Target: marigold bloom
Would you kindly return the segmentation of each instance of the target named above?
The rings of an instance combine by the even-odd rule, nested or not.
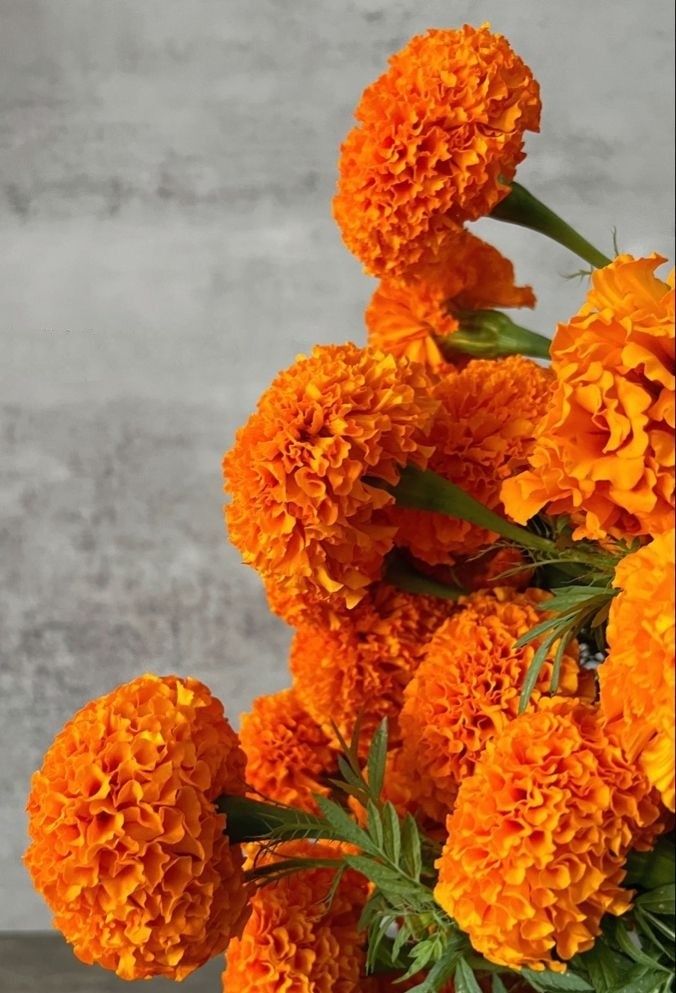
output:
[[[518,650],[514,643],[549,615],[535,607],[549,597],[543,590],[532,589],[520,594],[509,588],[498,588],[489,593],[476,593],[462,600],[460,608],[440,626],[427,645],[424,658],[404,692],[404,705],[399,718],[404,745],[402,763],[415,800],[429,817],[441,823],[452,808],[461,782],[471,774],[487,743],[518,715],[520,694],[528,668],[542,639],[537,639]],[[578,695],[583,687],[585,692],[593,692],[593,678],[578,668],[576,643],[570,643],[562,658],[560,692],[565,695]],[[550,686],[555,646],[548,653],[531,699],[532,706]]]
[[[425,434],[438,405],[430,393],[430,385],[423,369],[379,352],[348,345],[315,348],[310,357],[302,357],[278,376],[260,399],[256,411],[238,434],[234,447],[224,460],[226,487],[233,498],[226,511],[230,537],[247,562],[259,570],[262,576],[299,597],[310,594],[351,607],[363,597],[366,586],[380,577],[384,557],[393,545],[395,529],[385,516],[393,496],[369,480],[395,485],[403,465],[424,466],[431,451],[425,444]]]
[[[248,785],[260,796],[271,801],[315,812],[316,806],[313,796],[317,794],[328,796],[330,791],[324,780],[337,770],[337,755],[328,738],[301,705],[294,690],[285,690],[274,694],[259,697],[255,700],[251,711],[241,718],[240,741],[247,758],[246,776]]]
[[[570,514],[577,525],[574,537],[600,539],[607,536],[656,535],[673,526],[674,488],[674,298],[673,273],[666,283],[655,275],[655,269],[666,260],[656,254],[640,260],[621,254],[607,267],[594,272],[585,305],[568,324],[559,325],[550,351],[557,384],[550,410],[539,427],[529,469],[504,483],[502,494],[505,507],[514,520],[524,522],[545,507],[550,514]]]
[[[224,833],[225,819],[213,805],[219,794],[243,794],[245,757],[219,703],[198,680],[145,675],[84,706],[55,738],[32,782],[28,806],[31,843],[24,857],[34,884],[54,912],[54,922],[82,961],[102,965],[128,980],[162,975],[179,981],[224,949],[229,939],[242,928],[246,900],[240,847],[230,845]]]
[[[596,707],[566,697],[541,698],[537,708],[517,717],[489,742],[472,775],[461,784],[454,811],[447,820],[448,840],[437,865],[440,874],[434,897],[468,935],[474,947],[493,962],[513,968],[522,967],[564,969],[561,962],[592,947],[604,913],[621,914],[630,907],[632,892],[620,888],[625,875],[624,860],[636,832],[658,821],[659,808],[641,771],[627,762],[618,744],[608,735]]]
[[[660,791],[664,804],[673,812],[675,808],[674,785],[675,722],[674,573],[675,562],[674,545],[675,535],[673,529],[638,551],[625,557],[617,567],[614,583],[621,591],[611,604],[607,635],[610,652],[599,670],[601,689],[600,706],[611,721],[630,760],[638,763],[651,783]]]
[[[327,900],[335,874],[329,867],[318,867],[298,872],[258,889],[251,902],[251,915],[241,937],[231,942],[226,953],[227,964],[223,977],[223,993],[279,993],[283,990],[301,993],[362,993],[362,978],[365,967],[365,935],[357,927],[360,914],[369,893],[365,878],[351,871],[345,873],[329,906]],[[276,850],[287,857],[338,858],[337,849],[325,845],[294,842]]]
[[[524,157],[524,132],[539,130],[540,105],[539,88],[527,66],[515,54],[504,37],[489,32],[487,24],[477,29],[468,25],[456,30],[432,30],[411,39],[405,47],[390,58],[388,70],[365,90],[355,112],[357,123],[342,145],[334,213],[346,245],[373,275],[410,273],[413,267],[434,262],[448,253],[464,222],[487,214],[507,194],[518,164]]]
[[[361,724],[360,744],[366,749],[379,722],[388,717],[390,742],[394,745],[398,739],[398,715],[402,702],[404,689],[418,665],[427,640],[455,607],[451,601],[405,593],[385,584],[374,588],[336,630],[309,626],[298,629],[292,645],[290,662],[297,696],[306,710],[333,740],[336,728],[349,741],[359,717]]]
[[[392,277],[381,280],[365,312],[370,344],[394,355],[403,356],[436,369],[447,362],[437,339],[451,335],[460,327],[454,312],[458,310],[534,306],[535,298],[531,286],[516,287],[513,264],[496,249],[468,232],[462,232],[454,241],[452,255],[428,270],[423,277],[408,282]]]
[[[533,445],[536,429],[551,400],[551,377],[549,372],[523,356],[513,356],[499,360],[473,360],[460,370],[450,368],[436,386],[435,396],[442,403],[428,438],[435,450],[429,461],[429,468],[460,487],[490,509],[501,511],[500,489],[504,480],[526,464]],[[445,515],[394,506],[389,516],[398,528],[396,543],[408,549],[417,558],[432,565],[452,562],[456,556],[468,556],[496,539],[494,534],[465,521]]]

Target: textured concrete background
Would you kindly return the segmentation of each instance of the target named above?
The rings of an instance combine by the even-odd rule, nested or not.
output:
[[[520,179],[609,252],[614,224],[623,250],[671,250],[671,4],[666,0],[568,0],[563,5],[530,0],[442,2],[277,0],[114,0],[0,0],[0,381],[2,454],[0,496],[1,627],[0,722],[0,928],[47,927],[49,918],[20,868],[28,777],[55,731],[85,700],[146,669],[192,673],[208,681],[235,717],[256,695],[285,685],[287,631],[266,614],[255,575],[240,565],[222,535],[219,460],[270,376],[315,341],[360,340],[369,282],[342,247],[328,211],[337,149],[360,91],[382,69],[386,54],[426,27],[492,20],[533,67],[544,88],[543,134],[532,138]],[[531,325],[547,332],[576,307],[584,288],[561,277],[578,266],[563,250],[519,230],[484,221],[479,230],[514,256],[520,278],[533,282],[542,302]]]

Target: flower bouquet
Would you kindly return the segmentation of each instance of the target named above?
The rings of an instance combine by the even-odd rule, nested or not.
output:
[[[363,94],[341,151],[334,214],[346,244],[379,281],[366,312],[368,343],[316,347],[277,375],[223,460],[229,537],[262,578],[271,610],[292,625],[291,688],[256,700],[236,735],[211,692],[194,679],[145,675],[82,708],[56,738],[31,782],[28,870],[78,957],[130,979],[163,976],[179,980],[224,951],[226,993],[375,993],[385,991],[668,993],[674,979],[674,287],[658,273],[664,258],[607,257],[514,180],[527,132],[539,129],[538,82],[502,36],[468,26],[414,37]],[[465,226],[483,215],[524,226],[560,241],[590,266],[588,296],[577,314],[557,327],[552,340],[516,323],[501,310],[534,305],[533,290],[516,284],[512,264]]]

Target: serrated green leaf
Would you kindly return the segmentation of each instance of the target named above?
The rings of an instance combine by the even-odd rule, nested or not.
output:
[[[454,983],[455,993],[482,993],[481,989],[472,970],[463,957],[460,957],[455,968],[454,979]]]
[[[401,831],[399,817],[394,807],[390,802],[386,802],[383,807],[381,815],[384,839],[383,844],[384,850],[386,855],[390,861],[397,865],[399,864],[401,855]]]
[[[624,977],[623,983],[612,990],[612,993],[655,993],[662,988],[665,980],[664,974],[653,970],[645,969],[642,967],[635,967],[630,973]]]
[[[406,903],[413,906],[420,905],[422,899],[432,896],[424,888],[409,881],[396,871],[370,858],[363,856],[348,855],[344,857],[345,862],[376,885],[389,898],[399,898],[404,899]]]
[[[367,800],[367,831],[374,844],[379,852],[384,851],[384,839],[383,824],[381,818],[380,812],[372,800]]]
[[[638,944],[633,940],[628,931],[625,922],[621,919],[610,918],[604,925],[604,933],[613,940],[628,959],[644,968],[660,968],[653,958],[646,954]],[[599,947],[604,947],[602,942],[598,942],[594,950],[583,957],[584,962]]]
[[[636,905],[651,913],[663,916],[673,916],[676,912],[676,884],[670,883],[659,887],[648,892],[641,894],[636,901]]]
[[[452,978],[455,968],[458,956],[457,950],[453,947],[449,945],[444,951],[441,958],[434,965],[423,982],[410,989],[408,993],[438,993],[448,981]]]
[[[537,971],[524,968],[520,972],[521,976],[528,981],[533,988],[544,993],[594,993],[593,988],[588,982],[569,970],[565,973],[557,973],[549,970]]]
[[[637,886],[642,890],[650,890],[673,881],[676,875],[676,848],[673,833],[668,836],[660,839],[653,850],[646,852],[631,851],[628,857],[627,864],[628,870],[625,885],[632,886]]]
[[[552,672],[549,689],[552,694],[558,693],[563,656],[574,635],[574,631],[569,631],[562,635],[557,646],[553,661]]]
[[[610,948],[607,944],[599,940],[591,950],[579,958],[587,971],[589,978],[596,993],[612,993],[616,986],[621,983],[628,970],[632,968],[632,962],[624,956]]]
[[[324,819],[336,834],[339,840],[352,844],[363,850],[375,855],[378,854],[378,850],[373,844],[367,832],[360,828],[352,818],[337,804],[323,796],[317,795],[315,800]]]
[[[407,874],[418,881],[422,871],[422,851],[421,840],[417,824],[413,816],[408,813],[400,824],[401,830],[401,861]]]
[[[385,718],[380,723],[374,734],[368,751],[367,764],[369,791],[372,798],[376,804],[379,800],[383,785],[388,743],[388,736],[387,719]]]

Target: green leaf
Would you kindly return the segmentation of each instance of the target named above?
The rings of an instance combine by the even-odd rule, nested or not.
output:
[[[562,635],[557,646],[553,662],[551,679],[549,688],[551,693],[554,694],[558,692],[562,665],[563,657],[567,648],[574,636],[574,632],[571,630]]]
[[[384,846],[384,838],[383,827],[380,812],[371,799],[367,800],[367,831],[378,851],[382,853]]]
[[[617,953],[600,939],[589,952],[581,956],[580,960],[587,972],[596,993],[612,993],[616,986],[623,981],[623,978],[631,967],[631,962],[624,956]]]
[[[409,993],[438,993],[453,976],[458,956],[457,948],[453,944],[449,944],[444,951],[441,957],[432,968],[423,982],[409,990]]]
[[[339,839],[348,843],[353,844],[359,848],[372,854],[378,854],[378,850],[373,844],[367,832],[360,828],[350,815],[337,804],[323,796],[317,795],[315,800],[326,822],[333,830]]]
[[[376,885],[386,896],[403,898],[407,903],[413,906],[419,906],[424,897],[424,903],[431,902],[432,897],[431,892],[405,878],[398,872],[368,857],[356,855],[349,855],[344,857],[345,862]]]
[[[519,713],[523,713],[527,706],[541,671],[545,663],[549,651],[552,645],[558,636],[558,632],[554,631],[545,638],[536,651],[529,666],[523,685],[519,703]]]
[[[656,961],[641,948],[628,932],[625,922],[621,919],[609,918],[604,924],[604,934],[614,941],[627,958],[645,968],[660,968]],[[595,949],[583,956],[583,961],[586,963],[588,957],[594,954],[597,948],[604,947],[602,942],[597,942]]]
[[[649,912],[660,915],[673,916],[676,912],[676,884],[671,883],[659,887],[639,896],[636,901],[636,905]]]
[[[663,987],[665,980],[664,973],[640,967],[636,967],[624,976],[624,981],[613,989],[611,993],[655,993]]]
[[[463,957],[460,957],[455,968],[454,981],[455,993],[482,993],[481,989],[472,970]]]
[[[374,802],[378,802],[381,794],[384,780],[388,741],[388,734],[387,719],[385,718],[380,723],[374,734],[368,751],[367,762],[369,792]]]
[[[628,870],[625,885],[639,887],[643,890],[649,890],[672,882],[676,875],[676,849],[674,836],[671,834],[667,837],[660,839],[654,849],[649,852],[631,851],[627,861]]]
[[[412,815],[408,814],[401,823],[401,862],[408,875],[417,880],[419,879],[422,871],[422,851],[421,840],[417,824]]]
[[[502,980],[499,975],[493,974],[491,981],[491,993],[507,993],[507,990]]]
[[[548,970],[537,971],[524,968],[520,970],[520,974],[535,989],[544,993],[593,993],[593,988],[588,982],[569,970],[565,973],[559,973]]]
[[[401,829],[398,815],[394,807],[390,802],[385,802],[381,813],[384,838],[383,846],[386,855],[389,860],[398,866],[401,856]]]

